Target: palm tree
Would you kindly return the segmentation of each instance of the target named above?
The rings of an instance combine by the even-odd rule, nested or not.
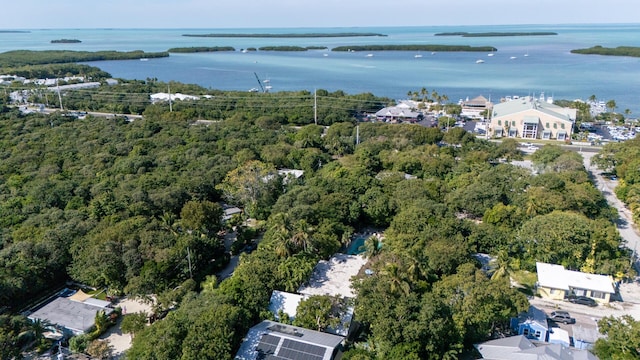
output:
[[[382,246],[380,239],[376,236],[372,235],[373,236],[370,236],[364,240],[364,244],[362,246],[364,249],[363,256],[366,258],[371,258],[379,254]]]
[[[613,120],[613,116],[615,113],[614,111],[617,106],[615,100],[609,100],[608,102],[607,100],[606,106],[610,111],[610,116],[611,120]]]
[[[296,250],[300,250],[306,252],[310,252],[314,250],[314,241],[313,234],[314,230],[306,220],[302,219],[295,224],[293,234],[290,238],[289,241]]]
[[[48,328],[52,326],[52,325],[48,320],[44,319],[36,319],[31,321],[28,325],[27,330],[20,335],[21,336],[27,335],[31,338],[32,337],[37,343],[43,337]]]
[[[495,266],[494,271],[491,277],[491,280],[510,279],[513,272],[513,270],[508,252],[505,250],[499,250],[496,258],[494,262],[496,267]]]
[[[410,292],[410,286],[408,282],[407,282],[403,273],[398,265],[392,262],[390,262],[385,264],[384,268],[381,270],[381,274],[389,281],[390,288],[389,289],[392,294],[397,294],[401,293],[407,296]]]

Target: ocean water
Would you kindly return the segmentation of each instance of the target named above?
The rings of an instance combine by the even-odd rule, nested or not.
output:
[[[274,91],[325,89],[331,91],[341,90],[353,94],[367,92],[396,99],[406,98],[409,91],[418,91],[423,87],[445,95],[452,101],[482,95],[494,101],[509,95],[538,95],[542,92],[557,99],[586,99],[594,94],[599,100],[616,100],[618,113],[630,109],[633,115],[640,116],[640,58],[571,54],[569,50],[600,45],[607,47],[626,46],[640,46],[640,24],[624,24],[584,25],[469,26],[337,28],[255,29],[69,29],[57,30],[35,29],[25,33],[0,33],[0,52],[22,49],[36,50],[59,49],[92,51],[103,50],[129,50],[164,51],[173,47],[210,46],[233,46],[236,52],[173,54],[169,57],[144,61],[103,61],[88,63],[121,78],[134,79],[156,78],[162,81],[174,81],[197,84],[207,88],[226,90],[246,90],[259,87],[255,75],[263,80],[269,79]],[[453,52],[421,53],[398,51],[360,52],[330,52],[332,47],[367,44],[429,44],[493,46],[499,50],[492,57],[483,52]],[[374,32],[388,35],[383,37],[316,38],[204,38],[184,37],[183,34],[222,33],[244,33]],[[481,32],[518,32],[551,31],[559,34],[550,36],[482,37],[473,38],[434,36],[435,33],[454,31]],[[245,48],[272,45],[325,46],[329,49],[302,52],[240,52]],[[50,44],[51,39],[81,39],[79,44]],[[481,65],[475,62],[479,59],[485,60]]]

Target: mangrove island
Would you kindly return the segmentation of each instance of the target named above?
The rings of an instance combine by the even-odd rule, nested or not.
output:
[[[497,51],[496,47],[488,46],[478,46],[474,47],[466,45],[437,45],[434,44],[430,45],[373,45],[351,46],[341,46],[333,48],[332,51],[438,51],[442,52],[479,51]]]
[[[555,32],[482,32],[478,33],[460,32],[446,32],[442,33],[437,33],[433,35],[438,36],[450,36],[473,37],[491,37],[514,36],[538,36],[559,35]]]
[[[356,37],[369,36],[385,37],[385,34],[373,33],[356,33],[349,32],[347,33],[293,33],[273,34],[275,33],[267,34],[258,34],[254,33],[250,34],[236,33],[222,33],[200,34],[184,34],[181,36],[190,37],[206,37],[229,38],[313,38],[336,37]]]
[[[571,53],[580,54],[608,55],[609,56],[619,56],[640,57],[640,47],[621,46],[614,48],[608,48],[599,45],[589,48],[581,49],[577,49],[571,50]]]

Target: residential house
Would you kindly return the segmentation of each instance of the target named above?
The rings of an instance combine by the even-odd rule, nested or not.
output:
[[[585,296],[591,298],[600,303],[607,303],[611,300],[611,295],[615,294],[614,281],[612,276],[585,273],[577,271],[566,270],[563,266],[559,265],[537,262],[536,265],[538,278],[537,285],[537,291],[540,297],[557,300],[562,300],[569,295]]]
[[[544,100],[544,98],[520,97],[519,98],[504,102],[494,105],[491,114],[491,118],[489,131],[491,136],[498,138],[502,137],[555,140],[563,141],[571,138],[574,123],[576,118],[577,110],[558,106]]]
[[[98,311],[103,311],[107,316],[113,312],[109,302],[93,298],[80,290],[76,291],[65,289],[56,297],[50,302],[39,308],[27,317],[32,320],[45,320],[61,329],[66,333],[76,335],[82,334],[90,330],[95,325],[95,318]]]
[[[482,96],[479,96],[475,98],[470,100],[468,98],[460,103],[461,107],[461,116],[474,119],[484,119],[484,115],[486,111],[492,109],[493,105],[489,100]]]
[[[277,321],[288,320],[292,322],[297,317],[297,309],[301,301],[308,299],[311,295],[303,295],[273,290],[269,305],[269,310]],[[340,308],[340,323],[335,326],[329,326],[323,331],[327,333],[344,337],[348,337],[356,327],[353,319],[354,315],[354,307],[350,305]]]
[[[481,354],[482,359],[493,360],[597,360],[598,358],[586,350],[575,349],[559,344],[545,344],[529,340],[524,336],[520,335],[518,336],[508,337],[489,341],[474,345],[475,349]]]
[[[589,350],[591,350],[598,339],[604,337],[604,335],[599,333],[598,328],[584,327],[580,325],[574,325],[572,328],[573,339],[575,348]]]
[[[512,318],[511,322],[511,326],[518,334],[530,339],[545,342],[548,340],[549,327],[546,314],[544,311],[533,306],[530,306],[527,312],[521,313],[516,318]]]
[[[304,360],[333,360],[341,349],[341,345],[344,339],[343,337],[298,327],[265,320],[251,328],[245,337],[235,357],[238,360],[279,359]]]

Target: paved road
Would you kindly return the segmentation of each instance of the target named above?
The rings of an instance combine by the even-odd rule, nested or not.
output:
[[[617,182],[603,177],[600,170],[591,165],[591,159],[594,153],[588,152],[581,152],[584,160],[584,165],[587,170],[592,176],[594,180],[594,185],[602,192],[609,204],[617,209],[620,217],[616,224],[620,234],[625,241],[628,247],[637,255],[640,248],[640,233],[637,228],[636,224],[634,224],[631,211],[627,208],[625,204],[617,198],[614,192]],[[636,269],[640,269],[640,264],[636,263]]]

